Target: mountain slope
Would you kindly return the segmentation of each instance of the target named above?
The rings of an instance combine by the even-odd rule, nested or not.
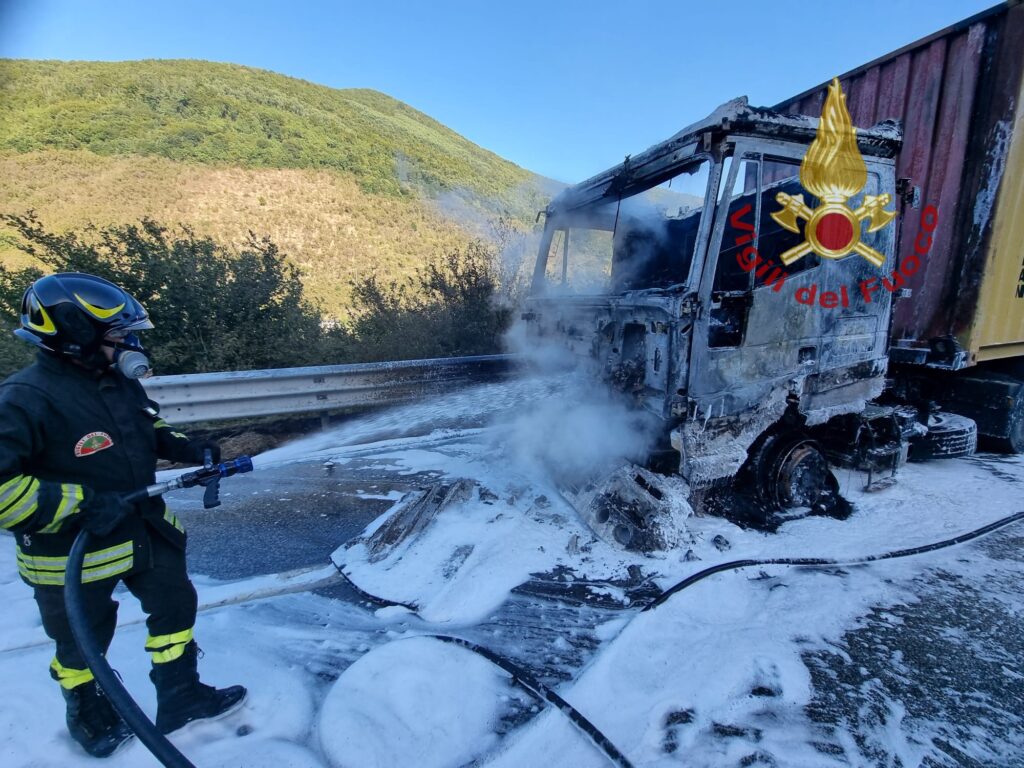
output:
[[[20,213],[34,208],[47,227],[61,229],[129,222],[146,214],[164,223],[182,223],[222,240],[237,242],[250,230],[271,236],[302,270],[307,288],[333,315],[344,316],[349,279],[375,270],[396,277],[433,256],[461,246],[498,212],[507,211],[526,226],[544,202],[551,183],[481,148],[427,116],[386,95],[368,90],[338,90],[243,66],[196,61],[80,62],[0,60],[0,211]],[[12,247],[8,234],[0,232],[0,258],[5,264],[22,265],[27,259]]]
[[[50,230],[80,229],[86,225],[136,222],[145,215],[169,224],[183,223],[224,243],[241,243],[251,229],[259,235],[269,235],[301,270],[308,295],[321,300],[328,314],[345,317],[350,280],[375,271],[398,278],[434,256],[462,247],[474,234],[448,219],[430,205],[418,198],[371,194],[363,191],[350,175],[326,171],[201,166],[154,157],[102,157],[86,151],[48,151],[0,156],[0,210],[19,213],[33,209]],[[18,267],[29,265],[30,259],[12,246],[9,234],[0,229],[0,262]]]
[[[531,181],[534,175],[481,148],[422,113],[382,93],[361,89],[339,90],[244,66],[187,60],[159,60],[113,63],[0,60],[0,150],[87,149],[101,155],[142,154],[209,164],[226,164],[246,167],[331,169],[352,173],[365,190],[395,194],[402,192],[404,177],[439,189],[468,188],[480,195],[499,198],[517,186]]]

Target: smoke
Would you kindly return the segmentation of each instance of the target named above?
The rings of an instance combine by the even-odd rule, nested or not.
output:
[[[564,389],[538,402],[529,403],[511,422],[497,424],[495,446],[522,474],[559,485],[580,486],[591,476],[609,471],[623,461],[641,461],[653,442],[654,434],[650,421],[644,413],[632,409],[593,382],[575,376]]]
[[[687,276],[698,226],[703,197],[662,186],[634,196],[576,211],[562,219],[559,227],[569,227],[569,235],[561,228],[554,231],[548,258],[548,295],[590,295],[667,287],[684,282]],[[696,189],[701,183],[687,177],[690,188]],[[706,172],[694,175],[706,179]],[[563,262],[567,250],[568,264]]]
[[[501,461],[513,464],[523,476],[542,482],[577,484],[624,461],[643,459],[659,435],[657,420],[632,405],[624,395],[612,391],[602,380],[595,362],[570,350],[562,336],[545,340],[529,334],[521,321],[506,334],[505,349],[523,356],[526,368],[520,380],[474,387],[353,419],[336,428],[264,454],[260,463],[287,462],[319,454],[328,455],[345,447],[426,435],[440,430],[488,425],[492,427],[492,448]],[[540,232],[535,228],[525,232],[521,220],[495,212],[495,204],[462,189],[428,197],[437,210],[494,245],[500,290],[495,300],[515,308],[525,295],[538,251]],[[403,183],[415,184],[415,166],[401,156],[395,160]],[[512,195],[526,201],[535,201],[539,189],[531,183]],[[626,208],[639,210],[633,202],[624,201]]]
[[[586,330],[596,323],[592,308],[579,308],[566,296],[563,306],[551,311],[561,319],[561,326],[549,336],[541,336],[524,321],[515,322],[504,338],[505,350],[523,357],[528,374],[547,378],[571,371],[563,380],[564,386],[541,401],[527,403],[513,418],[497,425],[497,449],[525,475],[560,486],[579,486],[625,462],[642,462],[660,437],[662,425],[653,415],[640,409],[628,396],[612,389],[605,381],[599,360],[593,357],[592,340]],[[664,209],[633,198],[622,203],[630,221],[650,229],[653,247],[665,248]],[[519,265],[527,281],[532,274],[540,239],[539,234],[518,240],[515,248],[502,249],[508,262]],[[549,288],[547,296],[561,302],[560,293]],[[568,295],[581,288],[568,285]]]
[[[524,223],[522,216],[501,207],[499,202],[482,198],[464,188],[442,193],[429,198],[431,205],[443,216],[458,223],[463,229],[486,244],[494,257],[493,266],[497,289],[494,299],[500,305],[514,308],[520,306],[527,293],[540,241],[540,231],[538,227]],[[537,201],[537,187],[531,183],[509,193],[509,197],[519,200],[522,204],[513,208],[522,214],[527,200],[532,205],[544,205]]]
[[[506,306],[514,308],[521,306],[528,293],[542,233],[536,228],[530,231],[524,231],[508,218],[503,217],[492,223],[490,240],[494,243],[497,256],[495,264],[499,283],[496,300]]]
[[[532,376],[519,379],[477,385],[421,399],[411,403],[394,405],[388,408],[347,418],[336,426],[260,454],[256,459],[260,467],[319,457],[328,458],[353,447],[409,438],[415,439],[462,429],[474,429],[513,418],[532,402],[543,401],[561,388],[564,375],[560,377],[543,378]]]
[[[498,213],[480,197],[465,189],[454,189],[431,195],[424,194],[424,198],[433,210],[444,218],[456,223],[472,235],[478,237],[485,237],[490,233],[491,224]]]
[[[555,483],[577,483],[620,462],[644,457],[658,434],[653,418],[630,405],[624,396],[611,391],[601,380],[598,372],[571,352],[560,339],[544,342],[528,335],[523,323],[515,323],[505,338],[505,350],[522,355],[526,362],[524,377],[556,384],[538,397],[524,400],[511,409],[491,410],[487,423],[494,427],[494,449],[503,461],[511,462],[524,476]],[[564,185],[540,177],[501,194],[500,199],[483,197],[468,189],[442,190],[421,188],[422,197],[441,215],[494,246],[499,287],[495,300],[508,307],[519,307],[528,290],[540,242],[539,227],[524,227]],[[622,202],[632,219],[660,223],[655,238],[663,251],[665,206],[634,199]],[[414,183],[416,172],[405,157],[400,165],[406,183]],[[686,196],[670,195],[672,203],[690,202]]]
[[[686,281],[703,198],[667,187],[657,187],[623,201],[616,215],[618,219],[614,240],[615,262],[612,272],[612,291],[617,292],[655,287],[666,287]],[[692,190],[706,181],[706,171],[695,175],[701,180],[684,177]]]
[[[456,224],[471,237],[488,244],[496,255],[494,264],[498,285],[497,301],[504,306],[517,306],[525,295],[538,247],[540,234],[536,222],[537,214],[546,208],[548,201],[566,186],[543,177],[535,177],[491,196],[482,195],[467,187],[443,188],[420,172],[413,160],[401,154],[395,156],[396,173],[403,188],[413,192],[439,216]]]
[[[560,376],[561,388],[549,392],[544,399],[526,402],[513,416],[495,420],[495,449],[524,475],[559,485],[581,486],[588,478],[608,471],[625,461],[642,461],[655,442],[659,432],[657,420],[651,415],[633,406],[625,396],[613,391],[599,378],[598,371],[587,362],[579,359],[561,342],[539,339],[528,334],[524,324],[516,324],[505,339],[510,352],[521,354],[526,361],[527,374],[547,380]]]

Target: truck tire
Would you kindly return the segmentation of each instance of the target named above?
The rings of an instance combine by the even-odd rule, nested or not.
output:
[[[1003,452],[1015,454],[1024,453],[1024,390],[1016,398],[1010,419],[1008,435],[1004,438],[991,439],[992,447]]]
[[[752,455],[751,459],[758,497],[773,510],[784,510],[799,507],[812,507],[828,488],[828,481],[831,475],[826,458],[818,443],[801,432],[784,432],[767,437]]]
[[[999,452],[1018,453],[1024,451],[1024,381],[1011,364],[1020,361],[997,361],[1000,365],[992,364],[982,369],[967,371],[935,378],[929,399],[934,400],[942,410],[965,416],[976,422],[980,448]]]
[[[927,434],[912,441],[908,458],[912,461],[925,461],[938,458],[957,458],[971,455],[976,451],[978,434],[976,424],[972,419],[952,413],[940,411],[929,415]]]

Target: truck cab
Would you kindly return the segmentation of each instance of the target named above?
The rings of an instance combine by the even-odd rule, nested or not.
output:
[[[889,320],[896,289],[889,290],[895,270],[895,226],[862,227],[861,240],[877,264],[857,253],[826,259],[813,252],[792,259],[792,251],[811,235],[804,219],[782,213],[778,200],[800,196],[807,212],[823,203],[801,187],[801,163],[815,138],[818,119],[754,108],[739,98],[649,150],[564,191],[549,204],[525,317],[534,334],[564,344],[599,376],[661,419],[666,440],[678,455],[678,471],[694,489],[715,485],[739,472],[756,441],[786,419],[811,427],[846,413],[858,413],[882,391],[886,373]],[[894,159],[902,140],[898,126],[889,122],[855,133],[866,171],[864,186],[846,202],[852,210],[880,200],[897,201]]]

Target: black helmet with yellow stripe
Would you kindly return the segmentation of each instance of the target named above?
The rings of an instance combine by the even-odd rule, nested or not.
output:
[[[21,327],[14,331],[18,337],[50,352],[87,361],[98,353],[105,335],[113,331],[127,334],[137,330],[153,328],[146,310],[127,292],[105,279],[84,273],[58,273],[38,279],[25,292],[21,308]]]

